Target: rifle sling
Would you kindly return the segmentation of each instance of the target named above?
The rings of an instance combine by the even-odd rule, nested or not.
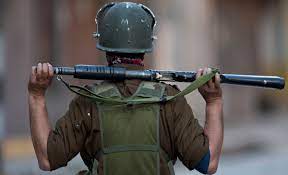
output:
[[[128,97],[129,98],[115,99],[106,97],[99,95],[88,89],[87,88],[75,85],[71,85],[65,81],[63,79],[61,76],[57,76],[57,80],[61,81],[69,90],[81,96],[83,96],[103,103],[119,105],[126,105],[145,104],[158,103],[171,101],[172,100],[180,96],[184,96],[192,92],[200,87],[206,83],[210,80],[215,76],[215,74],[219,72],[218,69],[213,68],[211,72],[211,73],[202,76],[198,78],[183,90],[173,96],[164,96],[159,98],[157,97],[152,97],[141,99],[132,99]]]

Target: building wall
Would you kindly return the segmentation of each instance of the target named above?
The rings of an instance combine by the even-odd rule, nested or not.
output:
[[[158,39],[155,44],[154,60],[154,67],[158,69],[168,69],[194,71],[202,67],[218,67],[218,64],[215,45],[215,38],[213,38],[213,4],[207,0],[190,0],[172,1],[162,1],[158,1],[157,8],[158,6],[157,12],[158,20],[157,35]],[[204,114],[205,108],[204,101],[196,91],[187,96],[188,101],[192,107],[195,115],[202,123],[204,120]],[[182,89],[189,85],[187,83],[171,83],[176,84]]]
[[[187,1],[183,0],[178,2],[171,1],[161,4],[162,1],[157,1],[159,9],[157,12],[160,20],[158,28],[158,41],[156,42],[155,59],[155,67],[166,69],[189,70],[195,70],[200,67],[210,66],[220,68],[222,73],[255,74],[279,75],[279,70],[283,72],[283,69],[277,69],[283,67],[284,59],[280,56],[283,50],[288,50],[278,47],[283,47],[282,37],[277,36],[281,30],[284,37],[287,33],[283,27],[285,18],[278,15],[286,10],[280,9],[285,5],[279,4],[280,1],[268,0],[219,0],[215,1],[205,0],[199,0]],[[270,106],[272,111],[279,110],[281,105],[278,99],[279,93],[260,88],[255,88],[231,85],[223,85],[224,98],[225,104],[225,118],[232,121],[246,120],[250,120],[256,115],[262,115],[261,112],[266,112],[265,107]],[[194,93],[187,97],[197,115],[203,117],[203,102],[197,93]],[[273,71],[267,71],[267,69],[276,69]],[[188,84],[179,86],[183,88]],[[269,97],[266,97],[267,92],[269,92]],[[273,57],[268,58],[272,53]],[[274,26],[278,23],[278,28]]]
[[[13,131],[17,132],[21,134],[23,130],[28,129],[28,121],[27,115],[28,111],[27,100],[27,85],[30,69],[32,55],[31,52],[31,38],[32,34],[30,31],[31,20],[30,13],[31,8],[30,7],[32,0],[28,0],[26,1],[18,1],[20,2],[12,1],[6,1],[6,12],[4,21],[5,43],[5,50],[6,74],[4,82],[5,86],[5,104],[6,116],[5,116],[7,125],[6,132],[9,133]]]
[[[49,62],[53,65],[60,65],[71,66],[75,64],[105,64],[104,54],[99,51],[95,48],[96,42],[92,37],[92,32],[96,31],[95,17],[98,10],[107,2],[112,2],[112,0],[107,0],[95,1],[91,0],[83,1],[79,0],[55,1],[47,0],[43,1],[31,0],[24,1],[10,0],[5,2],[4,28],[5,40],[4,52],[5,56],[6,70],[3,82],[5,95],[4,98],[5,108],[6,132],[7,135],[24,135],[28,134],[29,128],[27,94],[27,85],[32,65],[36,65],[39,62]],[[53,123],[64,114],[68,107],[70,100],[75,96],[68,92],[63,85],[54,79],[52,85],[48,90],[47,95],[47,104],[50,118]],[[84,84],[86,81],[75,80],[65,77],[73,83]],[[135,2],[144,2],[140,0],[135,0]],[[148,5],[148,2],[143,3]]]
[[[283,57],[285,64],[285,71],[287,71],[288,69],[288,31],[287,33],[288,29],[288,1],[284,0],[281,0],[281,5],[282,17],[284,25],[284,30],[283,28],[284,34],[284,59]]]
[[[134,1],[142,2],[154,11],[158,22],[155,33],[159,39],[155,41],[154,53],[147,56],[146,63],[149,67],[160,69],[191,70],[207,66],[221,68],[221,72],[230,73],[262,74],[266,73],[259,65],[264,62],[262,57],[269,57],[264,52],[259,42],[263,32],[258,27],[270,18],[269,30],[264,34],[268,44],[275,38],[271,33],[275,32],[273,26],[275,20],[280,20],[273,13],[280,10],[282,15],[280,22],[285,27],[282,31],[287,38],[287,2],[283,0],[280,6],[271,7],[272,0],[255,0],[251,1],[245,0],[192,0],[168,1],[160,0],[156,1]],[[101,6],[110,1],[98,1],[88,0],[84,2],[80,0],[58,1],[46,1],[28,0],[24,2],[10,0],[5,2],[5,12],[4,19],[6,76],[3,82],[5,86],[5,103],[7,134],[27,134],[29,129],[27,97],[27,84],[31,67],[39,61],[49,61],[54,65],[63,65],[70,66],[76,64],[105,64],[104,54],[95,49],[95,42],[91,35],[96,29],[94,20],[96,13]],[[241,120],[245,116],[250,119],[259,109],[259,98],[262,94],[262,89],[240,87],[229,85],[223,85],[225,104],[225,117],[232,120]],[[54,81],[48,91],[47,97],[48,110],[53,124],[65,111],[73,95],[66,90],[59,82]],[[204,122],[204,100],[195,92],[187,97],[197,117]],[[70,82],[83,84],[85,81],[73,80],[66,77]],[[286,53],[282,60],[287,63],[287,49],[282,49]],[[267,15],[267,7],[269,5],[272,15]],[[188,84],[179,84],[180,88],[184,88]],[[274,58],[267,62],[275,62]],[[283,42],[288,44],[288,38]]]

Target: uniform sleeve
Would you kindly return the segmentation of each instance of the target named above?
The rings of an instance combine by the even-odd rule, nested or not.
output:
[[[204,128],[200,125],[198,121],[194,116],[191,108],[184,97],[178,97],[174,102],[174,118],[175,146],[178,157],[187,168],[191,170],[195,168],[195,167],[200,161],[209,151],[209,146],[208,137],[204,133]]]
[[[66,166],[69,161],[75,156],[76,156],[84,145],[85,139],[86,138],[91,126],[88,124],[91,124],[89,114],[89,104],[85,98],[81,97],[77,97],[72,100],[69,106],[69,108],[65,115],[57,121],[54,131],[53,129],[49,134],[47,145],[47,150],[48,158],[50,165],[52,171],[62,166]]]
[[[210,155],[211,157],[210,153],[210,150],[208,150],[208,154],[207,152],[204,157],[200,160],[200,163],[199,161],[195,168],[196,170],[203,174],[207,174],[208,172],[209,165],[210,161]]]

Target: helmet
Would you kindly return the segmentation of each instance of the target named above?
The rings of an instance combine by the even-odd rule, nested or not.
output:
[[[155,17],[152,11],[144,5],[130,2],[121,2],[117,3],[111,3],[107,4],[102,8],[98,12],[95,20],[97,27],[97,32],[92,35],[98,39],[97,46],[98,49],[108,52],[125,53],[142,53],[151,52],[153,47],[152,43],[154,38],[153,33],[154,28],[156,24]]]

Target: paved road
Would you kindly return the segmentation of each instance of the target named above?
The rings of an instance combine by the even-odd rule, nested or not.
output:
[[[288,154],[288,150],[285,152],[281,152],[265,154],[246,154],[234,156],[224,156],[221,161],[218,171],[216,175],[270,175],[279,175],[286,174],[287,170]],[[78,157],[70,163],[66,168],[63,168],[53,172],[43,172],[38,169],[36,159],[14,161],[12,165],[11,162],[5,165],[6,169],[7,175],[60,175],[74,174],[80,169],[85,169],[85,167],[80,161]],[[201,175],[195,171],[189,171],[178,161],[175,167],[176,175]]]
[[[288,129],[287,125],[288,121],[288,117],[282,116],[284,117],[276,118],[272,120],[261,120],[261,124],[259,121],[246,123],[236,126],[225,128],[224,151],[217,174],[218,175],[272,175],[270,174],[277,175],[287,174],[288,150],[288,136],[287,138]],[[74,174],[78,171],[85,168],[85,167],[78,156],[66,167],[53,172],[43,172],[38,169],[36,158],[32,155],[23,159],[13,160],[6,160],[4,164],[6,175],[61,175]],[[183,167],[178,160],[176,166],[175,164],[176,175],[197,175],[200,174],[192,170],[192,172]]]

